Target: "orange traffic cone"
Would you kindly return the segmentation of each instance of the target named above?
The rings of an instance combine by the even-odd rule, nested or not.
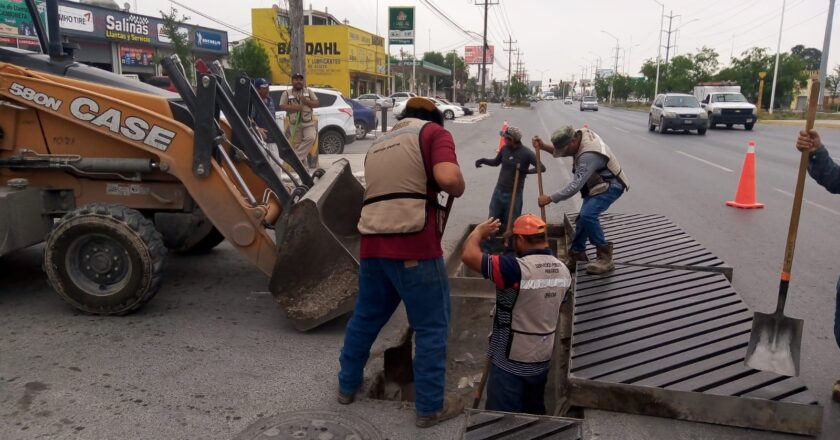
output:
[[[500,138],[497,150],[497,152],[501,150],[504,145],[505,141],[504,140],[504,136],[500,136]],[[501,130],[502,133],[506,131],[507,130],[509,126],[507,121],[505,120],[503,123]]]
[[[755,167],[755,142],[751,140],[748,144],[748,150],[743,165],[738,187],[734,201],[727,201],[725,205],[739,208],[748,209],[763,208],[765,204],[757,203],[756,198]]]
[[[588,124],[583,124],[583,128],[589,129],[587,128],[589,128]]]

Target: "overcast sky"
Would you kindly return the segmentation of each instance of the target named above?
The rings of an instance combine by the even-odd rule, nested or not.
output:
[[[658,44],[661,6],[654,0],[496,0],[500,4],[490,7],[488,26],[488,43],[496,47],[497,60],[491,72],[498,79],[507,76],[507,53],[501,50],[510,33],[523,54],[522,60],[532,80],[581,78],[582,66],[593,65],[600,56],[602,68],[614,66],[616,39],[600,31],[605,30],[618,37],[620,46],[619,71],[636,75],[644,59],[655,58]],[[682,15],[673,19],[676,43],[670,54],[691,52],[705,45],[717,50],[724,65],[728,63],[731,52],[737,55],[753,46],[776,48],[783,0],[665,0],[665,14]],[[387,6],[416,6],[417,57],[427,50],[447,51],[456,50],[463,56],[463,46],[481,44],[479,39],[471,39],[452,24],[434,14],[428,4],[435,5],[460,28],[482,34],[484,8],[475,4],[485,0],[304,0],[304,7],[327,11],[340,20],[348,19],[351,25],[376,33],[387,34]],[[784,52],[799,43],[822,50],[829,0],[787,0],[781,48]],[[250,32],[250,8],[269,7],[278,0],[176,0],[228,25]],[[158,10],[170,8],[170,0],[136,0],[140,14],[159,15]],[[840,63],[840,39],[834,39],[829,56],[829,70]],[[182,9],[194,23],[222,29],[226,27]],[[232,41],[247,36],[235,30],[227,28]],[[400,48],[411,52],[412,46],[391,46],[391,52],[398,55]],[[840,36],[840,26],[835,18],[833,36]]]

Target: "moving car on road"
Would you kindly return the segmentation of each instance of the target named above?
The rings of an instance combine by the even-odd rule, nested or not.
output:
[[[564,104],[568,105],[573,103],[572,97],[568,96],[564,99]]]
[[[694,96],[680,93],[659,94],[655,99],[650,109],[648,124],[649,131],[656,130],[660,133],[665,133],[667,129],[688,131],[696,130],[699,135],[705,135],[708,127],[708,116]]]
[[[391,108],[394,104],[394,100],[385,96],[377,94],[364,94],[356,98],[358,102],[365,106],[365,107],[373,109],[378,112],[382,108]]]
[[[438,109],[443,114],[445,119],[451,120],[457,117],[462,117],[465,113],[463,109],[459,106],[445,103],[435,98],[427,97],[426,99],[433,101]],[[407,100],[397,103],[393,110],[394,114],[397,119],[402,118]]]
[[[694,95],[701,103],[708,116],[710,128],[715,128],[717,124],[725,124],[727,128],[731,128],[735,125],[744,125],[746,130],[752,130],[757,118],[757,107],[749,102],[740,92],[740,86],[724,85],[702,85],[695,86]]]
[[[394,104],[395,105],[401,102],[408,100],[409,98],[419,96],[414,93],[410,92],[398,92],[392,94],[387,98],[391,99]]]
[[[369,132],[376,129],[377,123],[377,112],[361,103],[359,100],[351,99],[346,99],[353,109],[353,116],[356,129],[356,140],[363,140]]]
[[[580,102],[580,111],[591,110],[597,111],[599,110],[597,97],[593,96],[583,96]]]

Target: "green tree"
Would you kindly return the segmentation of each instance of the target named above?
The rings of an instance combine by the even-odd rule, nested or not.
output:
[[[271,73],[269,58],[263,47],[254,38],[249,38],[232,50],[230,56],[230,65],[235,70],[243,72],[252,78],[265,77],[269,77]]]
[[[765,82],[764,93],[762,98],[763,108],[769,108],[775,61],[775,55],[765,48],[754,47],[742,53],[741,58],[733,58],[731,65],[720,71],[717,76],[717,80],[733,81],[740,85],[742,93],[753,102],[757,102],[757,97],[759,85],[759,72],[768,72]],[[800,56],[789,53],[780,54],[778,78],[777,79],[775,107],[787,106],[790,102],[795,88],[807,85],[807,74],[805,70],[806,63]]]
[[[695,79],[695,64],[693,58],[689,53],[685,55],[679,55],[672,58],[667,66],[664,84],[664,89],[660,85],[660,89],[669,92],[690,92],[696,84]]]
[[[594,81],[594,87],[596,92],[596,96],[600,98],[605,98],[609,96],[610,87],[611,83],[611,77],[597,76]]]
[[[183,23],[189,20],[189,17],[182,15],[178,16],[178,10],[172,7],[169,12],[159,11],[161,15],[163,30],[163,34],[170,39],[174,54],[180,58],[186,73],[187,78],[193,85],[195,82],[195,72],[194,65],[195,61],[191,53],[191,48],[188,33],[179,32],[179,28],[183,28]]]
[[[838,96],[840,93],[840,65],[837,65],[834,69],[832,74],[826,75],[825,86],[825,94],[832,96]]]
[[[712,49],[704,46],[697,53],[690,56],[694,66],[692,74],[692,78],[696,85],[697,83],[711,80],[718,70],[719,64],[719,54]]]
[[[791,50],[791,54],[798,56],[804,61],[806,70],[819,70],[822,56],[822,52],[818,49],[814,48],[807,48],[802,44],[794,46]]]
[[[439,66],[445,66],[445,59],[444,55],[439,52],[435,51],[425,52],[422,58],[422,61],[430,62]]]
[[[526,84],[516,77],[512,77],[511,81],[510,92],[511,99],[513,99],[516,104],[520,104],[524,100],[526,99],[529,93],[529,88],[527,84]]]

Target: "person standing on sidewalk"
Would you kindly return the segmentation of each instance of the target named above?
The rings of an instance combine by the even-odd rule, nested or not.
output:
[[[249,117],[257,127],[266,145],[266,149],[276,156],[278,155],[278,149],[276,141],[271,134],[268,127],[260,123],[261,119],[257,117],[257,113],[256,108],[252,105]],[[276,111],[276,105],[269,93],[269,81],[264,78],[255,78],[254,85],[262,101],[268,109],[271,115],[274,115]],[[280,176],[282,168],[273,161],[269,161],[272,168]],[[272,119],[271,123],[274,123],[274,119]]]
[[[507,255],[496,256],[481,252],[480,242],[499,230],[500,221],[492,218],[476,226],[465,242],[462,260],[465,265],[493,281],[496,287],[496,312],[487,356],[491,363],[487,385],[487,398],[485,408],[492,411],[521,412],[541,415],[546,413],[544,395],[561,307],[571,282],[571,276],[565,265],[553,255],[545,236],[547,224],[534,214],[526,214],[516,219],[512,228],[514,246],[517,256]]]
[[[520,172],[512,219],[518,218],[521,214],[523,202],[522,194],[525,180],[528,174],[537,174],[535,153],[524,146],[521,142],[522,133],[518,128],[511,126],[499,134],[506,140],[502,148],[493,159],[482,158],[475,161],[476,168],[486,165],[495,167],[501,165],[497,182],[491,198],[488,217],[500,219],[503,223],[500,230],[505,230],[511,202],[513,195],[515,172],[518,166]],[[540,171],[545,171],[544,165]],[[530,168],[533,164],[534,168]]]
[[[823,144],[817,130],[812,130],[808,132],[802,130],[799,135],[795,147],[800,151],[809,153],[808,174],[820,185],[833,194],[840,194],[840,166],[832,158]],[[838,280],[836,291],[836,298],[834,330],[835,340],[840,349],[840,280]],[[834,401],[840,402],[840,379],[834,383],[832,396]]]
[[[316,138],[316,123],[313,117],[313,109],[317,108],[320,104],[315,93],[304,85],[304,77],[302,73],[295,73],[292,77],[292,88],[284,91],[281,96],[279,104],[280,110],[286,111],[287,136],[302,164],[310,169],[318,167],[313,158],[309,157]]]
[[[370,147],[365,160],[366,189],[358,229],[362,235],[360,248],[359,295],[348,325],[340,358],[338,402],[342,404],[351,404],[363,381],[363,372],[372,344],[401,301],[405,304],[409,322],[415,334],[414,380],[416,392],[416,426],[425,428],[461,414],[465,405],[456,399],[444,398],[446,355],[450,315],[449,285],[441,244],[444,208],[438,206],[437,195],[441,191],[458,198],[465,192],[465,182],[458,165],[453,137],[443,126],[443,116],[432,101],[414,96],[406,104],[405,117]]]
[[[541,194],[537,200],[540,207],[568,199],[580,192],[583,198],[583,204],[576,220],[575,235],[571,244],[569,257],[566,262],[570,270],[574,270],[576,262],[589,262],[585,252],[587,240],[596,246],[597,259],[585,267],[589,274],[603,274],[613,270],[613,245],[607,241],[600,223],[599,216],[629,188],[626,176],[617,158],[603,140],[593,131],[587,128],[576,129],[566,126],[555,131],[551,138],[551,145],[547,145],[537,135],[532,138],[532,146],[548,152],[557,157],[573,157],[573,179],[567,186],[550,196]]]

